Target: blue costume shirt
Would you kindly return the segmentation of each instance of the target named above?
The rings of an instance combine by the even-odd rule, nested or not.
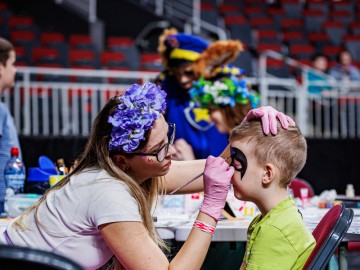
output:
[[[193,121],[193,124],[198,125],[202,125],[204,127],[210,124],[205,120],[207,114],[201,113],[194,114],[194,109],[189,108],[189,95],[186,91],[179,88],[175,80],[171,77],[166,77],[162,83],[162,87],[167,93],[167,105],[166,118],[168,122],[176,124],[176,135],[175,139],[183,138],[185,140],[192,146],[196,158],[206,158],[210,155],[217,156],[224,150],[228,143],[227,135],[218,132],[215,126],[213,126],[206,131],[200,130],[193,126],[189,121]],[[186,113],[189,119],[190,117],[191,120],[186,119]]]

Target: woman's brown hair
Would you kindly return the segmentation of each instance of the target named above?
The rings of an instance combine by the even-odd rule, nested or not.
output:
[[[38,210],[39,206],[46,198],[48,194],[54,190],[60,189],[70,181],[71,176],[79,173],[88,168],[97,168],[105,170],[111,176],[125,183],[129,188],[132,195],[136,200],[139,206],[139,211],[144,225],[152,239],[162,248],[167,249],[166,245],[157,233],[154,226],[151,214],[151,207],[156,201],[158,194],[164,191],[163,178],[158,177],[154,179],[149,179],[141,184],[138,183],[118,167],[113,161],[109,152],[109,143],[111,136],[112,125],[108,123],[108,117],[114,113],[121,101],[116,96],[108,101],[96,118],[93,124],[89,139],[77,165],[71,173],[47,191],[37,204],[25,210],[18,220],[13,225],[18,228],[25,229],[24,219],[31,211],[35,211],[35,219],[41,227],[38,217]],[[138,149],[140,149],[146,145],[151,131],[151,129],[145,133],[145,139],[141,144]],[[122,268],[116,259],[113,268],[118,269]]]

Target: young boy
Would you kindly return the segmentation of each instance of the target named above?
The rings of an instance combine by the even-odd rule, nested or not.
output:
[[[245,122],[233,129],[229,139],[233,154],[232,161],[235,171],[232,181],[235,197],[241,200],[255,202],[261,213],[251,223],[248,229],[248,237],[246,249],[241,269],[278,269],[301,269],[315,246],[315,240],[304,224],[295,204],[287,194],[287,187],[291,181],[304,166],[307,154],[307,145],[305,139],[297,127],[289,126],[288,130],[282,129],[278,123],[278,134],[274,136],[265,136],[262,130],[261,123],[258,119],[249,122]]]
[[[17,131],[12,117],[7,107],[4,103],[0,102],[0,215],[4,210],[4,205],[6,186],[5,188],[4,172],[4,168],[7,161],[10,157],[10,150],[12,147],[16,147],[20,148]],[[16,72],[16,69],[14,65],[16,57],[13,45],[8,41],[0,37],[0,94],[2,94],[5,90],[14,86],[14,80]]]

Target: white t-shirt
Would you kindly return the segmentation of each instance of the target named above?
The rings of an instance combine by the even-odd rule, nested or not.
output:
[[[72,176],[71,179],[65,186],[58,190],[51,191],[45,200],[38,209],[38,216],[39,220],[44,227],[34,221],[34,211],[27,216],[25,220],[28,229],[23,231],[14,229],[10,223],[7,228],[7,232],[14,245],[25,246],[54,252],[74,260],[87,269],[96,269],[105,264],[113,255],[103,239],[99,230],[99,225],[112,222],[131,221],[142,222],[137,202],[131,195],[127,186],[122,182],[111,177],[105,170],[93,169],[89,169],[79,174]]]

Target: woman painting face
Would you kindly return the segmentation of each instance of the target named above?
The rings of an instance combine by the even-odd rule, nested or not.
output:
[[[169,170],[171,163],[172,155],[176,153],[176,150],[170,144],[167,148],[167,144],[170,136],[169,131],[172,131],[162,115],[154,122],[154,126],[151,130],[148,142],[144,148],[145,149],[133,151],[136,155],[132,157],[124,157],[127,167],[126,173],[131,176],[140,183],[150,178],[160,176],[166,175]],[[163,160],[159,162],[158,159],[161,159],[161,156],[166,156]],[[153,155],[157,153],[158,157]],[[137,155],[139,152],[142,155]]]

